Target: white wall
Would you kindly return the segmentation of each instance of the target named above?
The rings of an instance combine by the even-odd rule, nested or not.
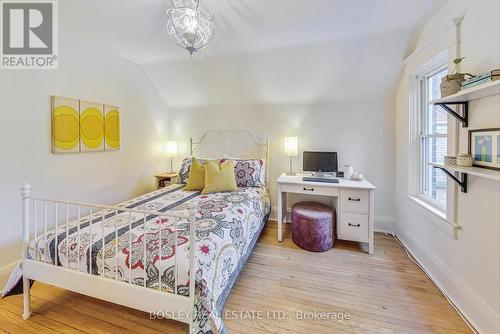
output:
[[[167,169],[166,159],[161,156],[161,148],[168,135],[168,107],[152,83],[139,67],[92,44],[79,39],[73,34],[62,30],[60,40],[59,70],[50,71],[0,71],[0,143],[0,214],[0,289],[2,289],[11,264],[21,258],[21,249],[20,245],[22,228],[20,187],[26,180],[32,184],[34,195],[47,198],[69,199],[83,202],[113,204],[153,189],[154,185],[153,173]],[[64,155],[51,154],[50,95],[67,96],[116,105],[121,108],[121,150],[113,152],[83,153]]]
[[[276,49],[260,53],[248,53],[224,58],[187,61],[145,67],[148,73],[164,95],[171,108],[172,135],[182,140],[201,136],[206,130],[232,128],[250,130],[262,138],[269,137],[271,144],[271,192],[273,205],[276,205],[276,186],[274,181],[284,171],[288,170],[288,159],[284,152],[284,137],[288,135],[298,135],[300,150],[330,150],[339,152],[339,164],[353,164],[366,178],[377,186],[375,205],[376,227],[391,231],[394,220],[394,109],[393,100],[387,93],[395,89],[399,66],[385,66],[388,62],[402,60],[402,51],[394,52],[391,43],[396,43],[394,39],[374,36],[372,40],[368,37],[332,45],[311,45],[306,48]],[[295,170],[302,170],[302,156],[294,159]],[[378,49],[373,45],[385,42],[386,48]]]
[[[423,29],[415,52],[406,65],[396,96],[396,191],[397,219],[396,232],[433,276],[436,283],[445,289],[462,311],[481,333],[499,333],[500,294],[499,290],[500,254],[499,238],[500,234],[500,182],[469,176],[468,194],[457,192],[456,209],[456,221],[462,228],[455,239],[447,224],[408,198],[409,170],[409,88],[410,76],[415,73],[419,67],[443,50],[448,49],[451,58],[455,53],[455,34],[451,19],[466,14],[462,26],[462,55],[467,57],[461,71],[479,74],[495,68],[500,68],[500,3],[496,0],[482,0],[468,1],[451,1],[432,16]],[[491,127],[500,127],[500,95],[471,102],[469,108],[469,129]],[[458,132],[459,152],[467,152],[467,130],[455,125],[455,121],[450,117],[448,121],[454,124],[450,130]]]

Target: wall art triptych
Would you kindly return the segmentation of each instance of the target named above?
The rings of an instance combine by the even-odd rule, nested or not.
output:
[[[91,152],[104,151],[111,151],[120,149],[120,112],[118,107],[104,104],[55,96],[51,96],[52,123],[52,153],[59,153]]]

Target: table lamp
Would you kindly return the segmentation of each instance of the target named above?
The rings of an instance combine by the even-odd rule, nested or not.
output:
[[[293,173],[292,162],[293,157],[297,157],[298,155],[298,137],[294,136],[288,136],[290,137],[285,137],[285,150],[286,154],[289,158],[289,171],[286,175],[295,175],[295,173]]]
[[[173,158],[177,157],[178,153],[178,149],[177,142],[175,141],[168,141],[165,146],[166,154],[170,159],[170,172],[173,172]]]

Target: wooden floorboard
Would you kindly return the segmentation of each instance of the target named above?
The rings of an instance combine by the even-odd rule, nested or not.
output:
[[[452,333],[472,333],[468,327],[429,278],[411,261],[396,240],[383,234],[376,234],[375,255],[366,254],[367,247],[358,243],[338,241],[332,250],[322,253],[311,253],[300,249],[292,242],[289,228],[285,227],[283,243],[276,242],[277,231],[275,222],[269,222],[264,230],[254,251],[237,281],[229,297],[224,311],[227,316],[225,323],[230,333]],[[150,320],[148,314],[36,282],[32,289],[32,317],[26,321],[22,320],[22,296],[13,296],[0,300],[0,333],[185,333],[188,329],[183,323],[166,320]],[[296,316],[305,312],[326,316],[331,319],[300,319]],[[338,320],[331,318],[340,313],[350,315],[350,319]]]

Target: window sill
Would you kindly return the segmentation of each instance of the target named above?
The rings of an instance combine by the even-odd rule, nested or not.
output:
[[[415,196],[409,195],[410,198],[418,204],[423,207],[430,211],[433,214],[441,219],[447,221],[445,222],[449,222],[447,219],[445,211],[438,208],[434,205],[432,205],[429,201],[425,199],[423,195],[419,195]]]
[[[460,229],[460,225],[459,225],[448,220],[445,213],[419,198],[418,196],[408,195],[408,197],[412,206],[416,205],[419,209],[424,208],[423,215],[431,222],[445,232],[450,233],[456,238],[456,231]]]

